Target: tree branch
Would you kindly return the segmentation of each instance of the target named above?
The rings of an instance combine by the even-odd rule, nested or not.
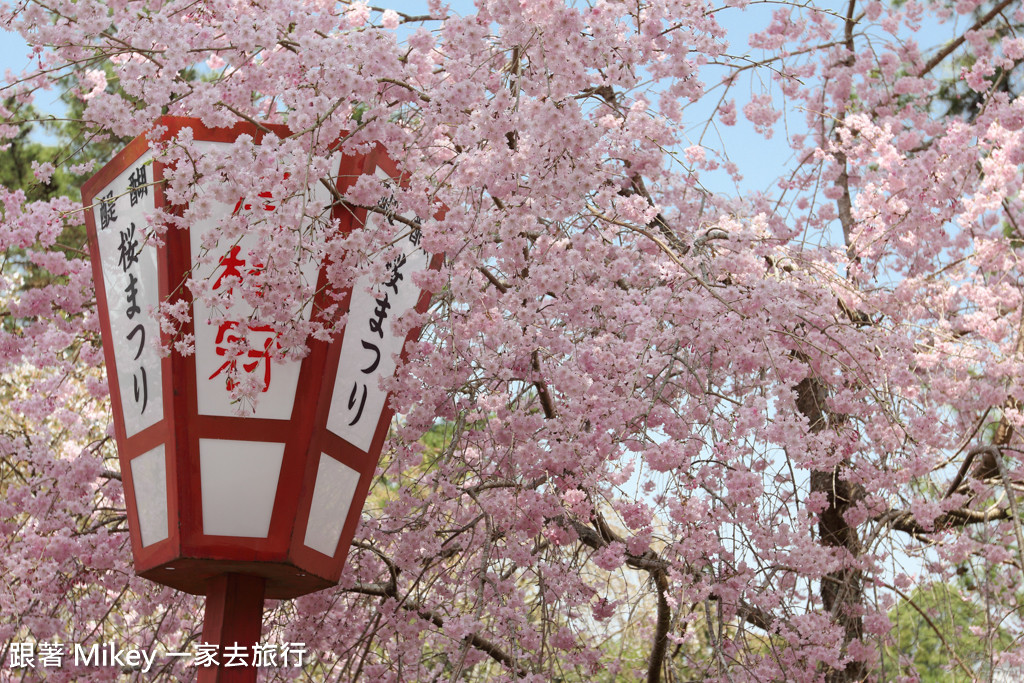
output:
[[[923,77],[940,63],[956,49],[965,42],[967,34],[971,32],[979,29],[997,16],[1006,8],[1012,4],[1016,0],[1002,0],[959,37],[949,43],[945,46],[925,64],[921,71],[916,75],[919,78]]]
[[[945,529],[1008,519],[1012,516],[1012,511],[1008,508],[993,507],[983,512],[963,508],[952,510],[937,517],[934,522],[931,530],[926,529],[919,523],[911,512],[904,510],[892,510],[880,517],[878,521],[891,528],[911,535],[921,540],[926,540],[929,535]]]
[[[357,584],[352,587],[344,588],[344,592],[380,597],[394,598],[402,608],[430,622],[437,628],[444,630],[444,618],[432,610],[410,600],[400,600],[397,591],[391,590],[389,586],[384,586],[380,584]],[[494,660],[512,670],[516,676],[527,676],[530,672],[519,665],[512,656],[496,644],[476,634],[471,634],[464,637],[468,644],[486,654]]]
[[[671,623],[671,610],[666,597],[669,586],[667,578],[664,571],[655,571],[650,573],[656,587],[657,599],[657,618],[654,641],[648,662],[647,683],[660,683],[662,671],[667,650],[668,640],[668,633]]]
[[[539,377],[533,384],[537,390],[543,411],[547,419],[554,419],[556,415],[554,404],[546,383]],[[539,350],[534,350],[531,356],[532,368],[539,376],[541,372]]]
[[[646,571],[650,574],[656,589],[658,604],[658,610],[654,640],[648,664],[647,683],[660,683],[668,642],[668,634],[671,624],[671,610],[666,597],[669,587],[667,575],[668,563],[657,555],[653,550],[648,549],[641,556],[626,552],[625,559],[627,566]],[[581,542],[595,550],[603,548],[614,542],[624,543],[623,539],[613,532],[599,513],[596,517],[596,529],[564,515],[549,520],[565,528],[572,528]]]
[[[993,454],[1006,492],[1010,510],[1012,510],[1011,519],[1018,545],[1017,547],[1018,557],[1020,564],[1020,569],[1024,572],[1024,532],[1022,532],[1017,505],[1012,483],[1010,479],[1000,451],[993,447]]]

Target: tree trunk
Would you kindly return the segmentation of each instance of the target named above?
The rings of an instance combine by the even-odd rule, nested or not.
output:
[[[844,514],[862,494],[859,486],[852,485],[842,475],[842,468],[838,466],[831,471],[812,470],[810,480],[811,493],[826,493],[827,506],[820,516],[818,528],[821,543],[840,552],[845,550],[852,559],[858,557],[862,550],[857,530],[846,522]],[[820,593],[824,607],[832,616],[833,620],[844,628],[843,649],[863,636],[862,612],[864,599],[861,571],[850,568],[843,568],[822,578]],[[830,426],[825,402],[827,387],[818,379],[808,376],[797,385],[797,408],[808,419],[810,432],[817,433]],[[827,683],[847,683],[864,680],[868,673],[863,661],[852,661],[842,670],[829,669],[825,672]],[[836,429],[844,421],[842,417],[832,414],[832,428]]]

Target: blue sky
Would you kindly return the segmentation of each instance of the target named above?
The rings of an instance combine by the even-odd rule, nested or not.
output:
[[[30,64],[27,57],[28,49],[26,42],[18,35],[7,31],[0,30],[0,65],[4,70],[11,69],[15,71],[19,71]]]

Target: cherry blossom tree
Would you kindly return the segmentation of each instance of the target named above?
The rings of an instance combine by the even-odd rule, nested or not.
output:
[[[57,87],[84,101],[63,155],[34,166],[36,180],[94,171],[87,149],[148,132],[163,113],[198,117],[208,126],[285,123],[293,134],[206,152],[184,134],[153,150],[174,166],[165,189],[174,205],[159,222],[167,231],[205,216],[195,178],[217,177],[232,197],[260,191],[271,176],[295,227],[252,224],[274,264],[295,240],[332,263],[332,286],[341,291],[382,259],[410,222],[339,238],[325,219],[332,207],[301,204],[303,183],[326,174],[331,154],[358,153],[378,142],[411,176],[397,200],[423,219],[422,245],[446,263],[416,282],[434,294],[431,309],[402,321],[424,329],[389,388],[399,414],[340,587],[273,607],[263,633],[310,648],[306,669],[270,669],[267,677],[321,680],[639,680],[806,681],[915,680],[914,659],[894,649],[888,609],[914,604],[915,589],[947,581],[973,606],[972,660],[954,651],[947,621],[919,612],[959,676],[984,679],[995,666],[1024,666],[1019,586],[1024,563],[1021,523],[1024,319],[1022,300],[1024,101],[1018,98],[1024,9],[1011,1],[761,3],[659,0],[577,2],[484,0],[458,11],[432,0],[419,16],[353,2],[254,0],[26,0],[3,5],[0,22],[32,45],[32,68],[6,77],[1,134],[13,141],[31,121],[26,106]],[[2,429],[0,433],[0,641],[5,661],[21,641],[83,642],[99,633],[174,651],[200,637],[194,599],[132,577],[80,204],[70,195],[29,199],[31,190],[0,186]],[[308,336],[336,333],[332,325],[296,322],[292,312],[312,295],[283,267],[267,268],[254,294],[286,353],[301,353]],[[386,188],[365,177],[334,202],[375,210]],[[25,669],[26,679],[104,680],[104,673],[64,667]],[[142,680],[190,675],[185,662],[169,659]],[[753,193],[741,176],[767,169],[776,182]],[[779,153],[753,158],[743,152],[756,133]],[[191,353],[191,339],[173,335],[170,353]],[[169,335],[186,311],[167,309]]]

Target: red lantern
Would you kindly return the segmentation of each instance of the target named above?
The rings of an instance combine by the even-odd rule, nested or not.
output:
[[[330,343],[309,340],[309,354],[300,360],[275,357],[275,331],[257,321],[219,318],[184,286],[188,276],[208,278],[225,292],[260,268],[249,261],[247,234],[229,244],[203,242],[218,217],[234,211],[274,211],[270,195],[217,205],[214,217],[183,229],[169,229],[161,243],[148,238],[155,210],[169,206],[164,193],[164,165],[152,156],[147,139],[140,135],[83,186],[83,196],[135,567],[140,577],[208,598],[204,640],[222,645],[259,639],[259,616],[240,617],[244,611],[261,615],[263,598],[292,598],[337,584],[393,413],[378,381],[391,376],[407,337],[393,334],[390,322],[412,308],[424,309],[430,296],[413,285],[413,273],[439,264],[419,247],[419,230],[409,229],[400,244],[402,255],[387,265],[387,282],[358,281],[342,301],[349,313],[347,329]],[[182,299],[191,307],[193,319],[182,332],[195,335],[195,355],[161,354],[157,304]],[[198,146],[224,146],[247,134],[259,145],[265,132],[256,126],[242,123],[230,129],[211,129],[192,119],[165,116],[158,123],[164,141],[189,127]],[[380,149],[358,157],[338,155],[332,174],[341,193],[363,173],[401,183],[399,169]],[[248,416],[239,416],[231,400],[232,383],[244,378],[263,386],[260,400]],[[333,213],[343,230],[370,229],[386,218],[382,213],[338,209]],[[323,292],[327,285],[324,264],[302,261],[295,266]],[[310,197],[331,192],[318,181],[309,188]],[[283,127],[266,126],[281,138],[289,134]],[[247,351],[237,351],[244,336]],[[302,315],[316,315],[312,305]]]

